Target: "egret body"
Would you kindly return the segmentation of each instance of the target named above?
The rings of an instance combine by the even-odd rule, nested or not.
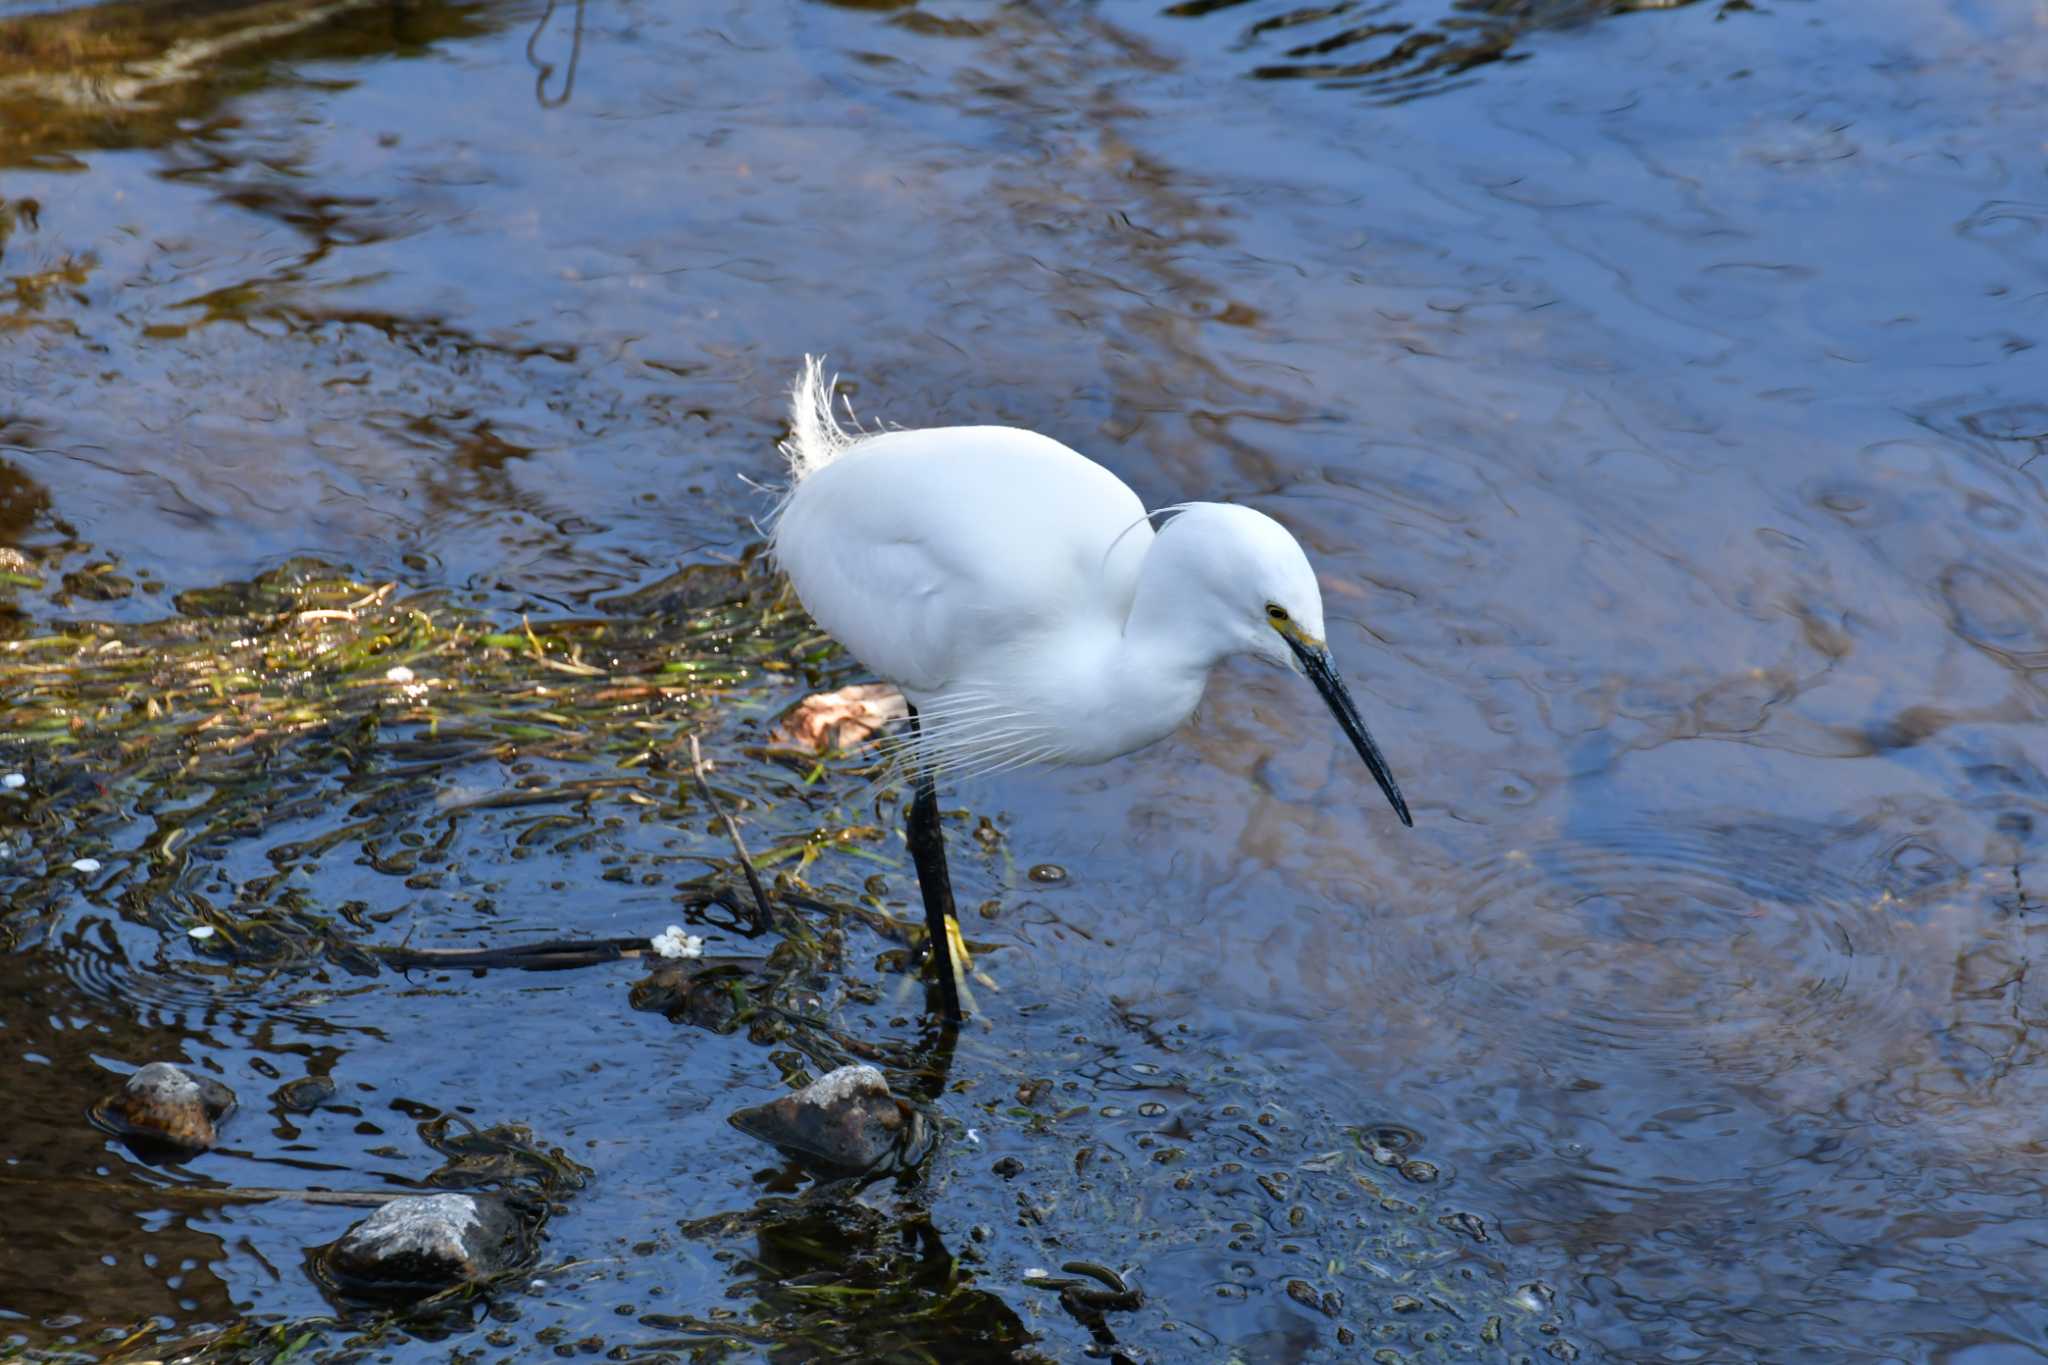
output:
[[[947,925],[953,905],[936,810],[935,779],[1034,764],[1095,764],[1152,744],[1177,728],[1196,710],[1212,667],[1235,654],[1250,655],[1309,676],[1404,824],[1413,825],[1407,805],[1327,653],[1320,589],[1304,552],[1285,528],[1255,509],[1220,503],[1185,503],[1156,531],[1136,494],[1108,470],[1045,435],[996,425],[850,433],[837,424],[821,362],[809,358],[792,394],[791,487],[772,528],[773,552],[811,615],[865,666],[900,689],[911,706],[910,760],[917,780],[909,827],[947,1018],[960,1014]]]

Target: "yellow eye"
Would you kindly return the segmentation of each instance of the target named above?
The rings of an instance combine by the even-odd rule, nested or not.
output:
[[[1276,604],[1269,604],[1266,609],[1266,613],[1270,621],[1277,624],[1287,622],[1290,618],[1286,609]]]

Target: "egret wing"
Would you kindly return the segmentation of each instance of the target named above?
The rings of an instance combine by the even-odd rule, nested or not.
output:
[[[811,615],[868,667],[913,694],[937,695],[989,663],[997,652],[1082,612],[1104,612],[1121,622],[1149,534],[1137,496],[1106,469],[1042,435],[1005,428],[940,428],[879,434],[856,443],[838,459],[805,478],[793,492],[775,529],[775,551]]]
[[[870,669],[914,695],[941,690],[955,674],[963,641],[955,617],[962,596],[960,580],[930,545],[901,539],[876,543],[837,542],[828,552],[825,574],[790,574],[813,618]]]

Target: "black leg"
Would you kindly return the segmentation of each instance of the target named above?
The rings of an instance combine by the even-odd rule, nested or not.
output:
[[[915,773],[914,794],[907,821],[907,839],[913,858],[926,911],[929,950],[938,974],[944,1017],[950,1024],[962,1020],[959,988],[955,978],[947,921],[954,917],[954,903],[937,804],[935,784],[929,771],[920,765]],[[909,710],[913,749],[921,732],[915,707]]]

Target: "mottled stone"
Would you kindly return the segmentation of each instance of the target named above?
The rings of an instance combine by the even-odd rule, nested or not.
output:
[[[482,1280],[507,1268],[517,1260],[521,1226],[517,1215],[502,1200],[488,1195],[446,1194],[396,1197],[352,1228],[324,1254],[327,1268],[344,1287],[384,1291],[433,1291],[461,1282]]]
[[[95,1116],[110,1129],[132,1142],[157,1145],[186,1155],[210,1150],[217,1143],[219,1126],[235,1108],[236,1097],[225,1085],[209,1078],[196,1078],[175,1064],[153,1061],[129,1076],[120,1090],[96,1107]]]
[[[737,1111],[729,1120],[744,1133],[796,1155],[839,1169],[867,1172],[906,1169],[921,1160],[929,1146],[927,1124],[915,1107],[892,1095],[882,1074],[870,1065],[839,1067],[801,1090],[770,1103]]]

